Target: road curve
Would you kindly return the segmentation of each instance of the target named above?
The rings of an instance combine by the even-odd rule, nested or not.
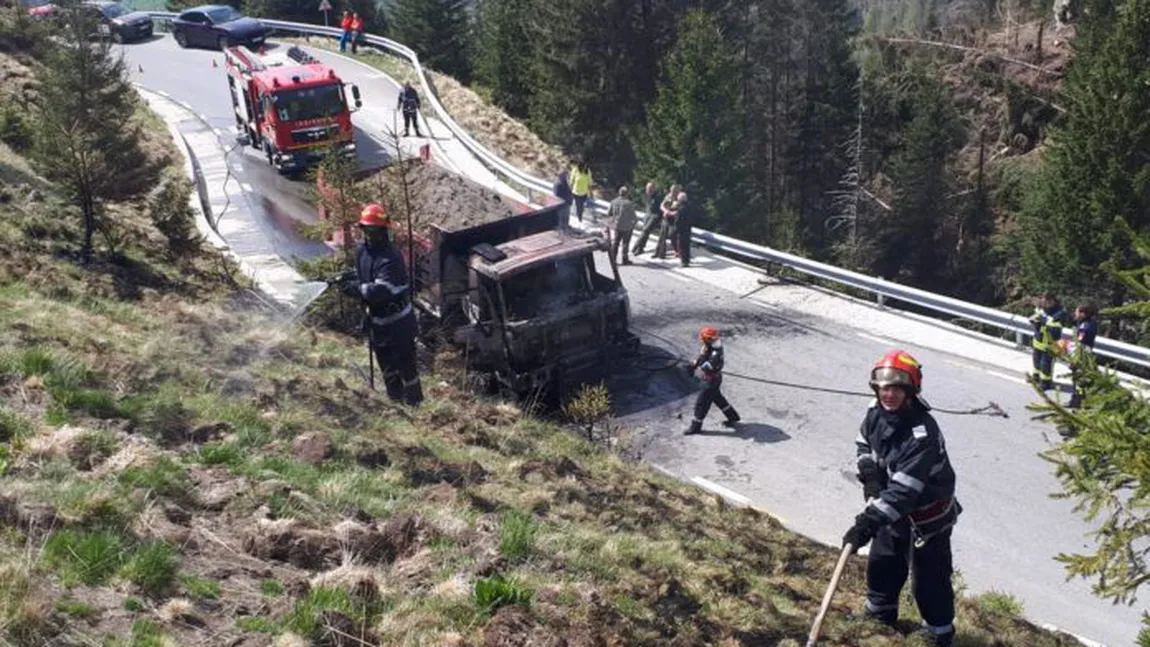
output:
[[[993,589],[1012,593],[1024,604],[1026,617],[1113,646],[1133,644],[1140,625],[1140,609],[1114,606],[1093,597],[1085,581],[1067,581],[1054,555],[1088,548],[1087,527],[1066,502],[1049,498],[1059,488],[1048,464],[1037,456],[1053,433],[1048,425],[1030,420],[1026,407],[1035,397],[1020,375],[1028,358],[1008,346],[833,294],[776,281],[759,282],[761,274],[727,260],[701,254],[691,269],[643,257],[621,271],[632,298],[634,322],[646,343],[686,355],[694,351],[698,326],[711,323],[724,330],[729,372],[806,385],[864,391],[869,366],[894,344],[911,351],[925,364],[925,392],[933,404],[947,408],[977,407],[993,400],[1010,413],[1010,419],[938,414],[958,477],[958,495],[966,509],[954,534],[955,562],[972,594]],[[634,429],[645,460],[680,477],[770,510],[796,531],[835,545],[862,505],[861,489],[853,480],[853,441],[868,400],[728,378],[723,387],[747,424],[736,433],[721,429],[714,411],[702,436],[681,436],[689,417],[694,385],[679,372],[635,369],[617,378],[615,408],[622,421]],[[135,82],[189,104],[217,129],[225,148],[235,143],[229,101],[219,52],[179,49],[168,37],[122,48]],[[311,222],[315,215],[305,200],[307,187],[275,175],[253,152],[239,155],[236,173],[269,208],[289,221]],[[318,51],[325,60],[338,60],[340,75],[361,87],[365,101],[390,109],[395,103],[395,86],[376,72]],[[365,156],[383,155],[391,145],[370,118],[380,113],[364,111],[356,114],[357,140]],[[454,148],[448,149],[454,169],[470,174],[477,165]]]

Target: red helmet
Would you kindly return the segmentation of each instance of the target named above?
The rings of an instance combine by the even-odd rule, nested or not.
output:
[[[916,394],[921,391],[922,383],[922,365],[912,356],[903,350],[892,350],[885,354],[873,367],[869,383],[872,389],[877,390],[883,386],[893,385],[906,387],[911,394]]]
[[[367,226],[386,227],[390,225],[390,219],[387,215],[385,208],[381,205],[377,203],[373,203],[364,207],[358,222],[359,226]]]
[[[719,339],[719,333],[717,329],[710,326],[705,326],[699,332],[699,337],[702,342],[710,342]]]

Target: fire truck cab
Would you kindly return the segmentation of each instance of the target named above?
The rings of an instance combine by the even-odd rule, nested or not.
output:
[[[262,151],[271,165],[282,173],[304,169],[333,150],[342,155],[356,156],[350,113],[362,106],[358,86],[345,84],[332,69],[297,46],[255,52],[245,47],[225,48],[225,65],[240,141]],[[350,109],[344,85],[350,85],[355,107]]]

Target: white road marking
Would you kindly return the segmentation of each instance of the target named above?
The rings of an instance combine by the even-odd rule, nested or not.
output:
[[[760,306],[764,308],[774,310],[778,310],[778,307],[772,304],[753,299],[749,299],[750,302]]]
[[[245,192],[249,192],[253,191],[253,188],[251,184],[247,183],[241,183],[241,187]]]
[[[717,494],[728,500],[736,503],[742,506],[751,506],[752,503],[750,499],[721,485],[715,483],[699,476],[693,476],[690,480],[701,487]]]
[[[862,338],[877,342],[884,345],[901,346],[902,343],[892,339],[858,331],[855,331],[857,335]]]
[[[689,277],[680,274],[673,270],[669,274],[674,278],[681,281],[689,283],[693,283],[695,281]]]
[[[675,474],[666,468],[660,465],[653,463],[648,463],[648,465],[658,472],[666,476],[676,479],[679,479]]]
[[[212,130],[216,135],[222,137],[224,133],[221,129],[216,128]]]
[[[1045,623],[1040,626],[1046,630],[1064,634],[1071,636],[1082,644],[1088,647],[1108,647],[1103,643],[1097,642],[1069,632],[1061,629],[1050,623]]]
[[[1017,376],[999,372],[994,370],[984,369],[984,372],[990,375],[1004,379],[1024,385],[1030,384],[1024,379]]]

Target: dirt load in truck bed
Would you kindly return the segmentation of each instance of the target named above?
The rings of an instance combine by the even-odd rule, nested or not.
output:
[[[432,223],[452,231],[502,219],[529,210],[529,208],[437,165],[416,159],[407,161],[407,180],[415,230],[424,234]],[[393,164],[365,177],[360,183],[372,199],[383,199],[394,216],[402,220],[404,212],[403,180],[399,164]]]

